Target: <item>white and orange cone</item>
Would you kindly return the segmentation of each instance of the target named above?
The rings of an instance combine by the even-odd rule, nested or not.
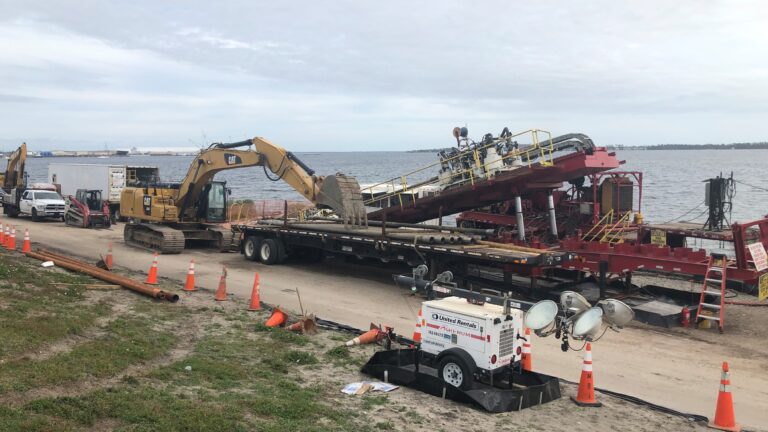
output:
[[[217,301],[227,301],[227,290],[226,283],[227,271],[225,266],[223,266],[219,284],[214,298]]]
[[[715,417],[713,421],[709,422],[708,427],[726,431],[737,432],[741,430],[741,426],[736,422],[732,394],[730,389],[729,366],[727,362],[723,362],[720,385],[717,402]]]
[[[530,328],[525,328],[525,337],[524,342],[522,348],[522,354],[521,358],[522,366],[523,370],[529,371],[533,371],[532,366],[532,362],[531,339],[532,339],[531,334]]]
[[[108,270],[112,270],[113,266],[113,246],[112,242],[108,242],[108,249],[107,254],[105,260],[105,264]]]
[[[421,331],[423,318],[422,317],[422,309],[420,308],[419,310],[417,319],[415,327],[413,334],[412,339],[416,344],[421,343],[422,337]]]
[[[602,406],[602,403],[596,401],[594,390],[594,385],[591,343],[587,342],[583,362],[583,367],[579,384],[577,395],[574,399],[573,395],[571,398],[577,405],[584,407],[598,407]]]
[[[28,228],[25,228],[25,233],[22,246],[22,253],[26,253],[31,252],[31,244],[30,239],[29,232]]]
[[[146,283],[152,285],[157,285],[158,269],[158,253],[154,251],[153,257],[153,261],[147,277]]]
[[[251,311],[257,311],[261,309],[260,298],[260,276],[257,271],[255,274],[250,303],[248,310]]]
[[[16,248],[16,229],[14,225],[13,227],[11,227],[10,235],[10,239],[8,243],[8,249],[11,250],[15,250]]]
[[[188,271],[184,288],[182,289],[185,291],[196,291],[195,284],[195,262],[193,258],[190,262]]]
[[[370,330],[346,342],[345,345],[348,347],[356,345],[361,345],[365,344],[374,343],[385,338],[388,335],[378,327],[372,324]]]
[[[0,245],[5,246],[6,239],[5,232],[5,226],[4,224],[0,224]]]

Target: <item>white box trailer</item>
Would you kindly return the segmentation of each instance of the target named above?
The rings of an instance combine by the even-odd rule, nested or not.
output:
[[[119,210],[121,192],[125,187],[129,187],[155,183],[159,180],[159,171],[158,167],[118,165],[65,163],[50,163],[48,167],[48,181],[58,186],[62,195],[75,195],[78,189],[101,190],[103,198],[109,201],[113,214]]]

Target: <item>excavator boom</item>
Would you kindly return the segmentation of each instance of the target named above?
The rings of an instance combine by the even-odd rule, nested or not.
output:
[[[292,153],[264,138],[258,137],[249,140],[232,143],[216,143],[200,153],[189,168],[188,173],[181,185],[177,200],[180,204],[179,214],[184,218],[194,217],[194,205],[205,187],[219,171],[252,166],[264,166],[267,177],[273,181],[284,181],[303,196],[318,207],[331,209],[346,223],[354,225],[366,224],[367,220],[359,185],[355,179],[339,173],[325,177],[315,175],[315,172]],[[254,150],[241,148],[254,146]],[[272,174],[267,173],[268,168]]]
[[[20,188],[24,187],[24,171],[27,154],[27,150],[26,143],[22,143],[20,147],[9,156],[6,170],[3,176],[3,188],[8,192],[14,188]]]

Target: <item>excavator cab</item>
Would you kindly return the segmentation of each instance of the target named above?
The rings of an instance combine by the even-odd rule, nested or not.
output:
[[[209,223],[223,223],[227,221],[227,206],[228,190],[226,187],[226,182],[218,182],[214,181],[205,186],[201,195],[201,201],[198,207],[198,219],[203,220]]]

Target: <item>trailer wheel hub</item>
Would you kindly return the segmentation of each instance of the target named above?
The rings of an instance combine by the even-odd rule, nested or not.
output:
[[[454,363],[447,363],[443,369],[443,380],[449,384],[453,385],[455,387],[460,387],[464,380],[462,370],[460,366]]]

